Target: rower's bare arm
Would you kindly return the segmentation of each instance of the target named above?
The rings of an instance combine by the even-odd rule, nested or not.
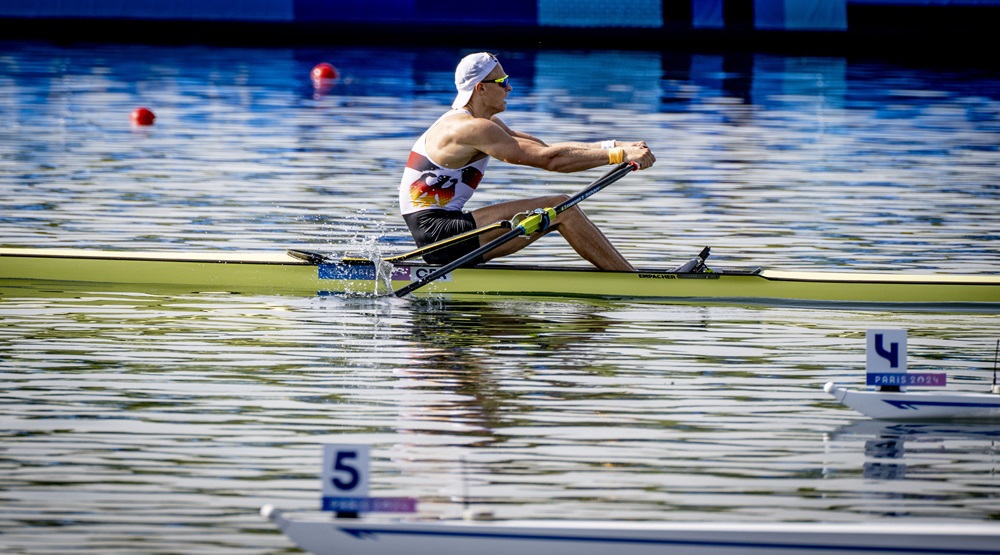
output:
[[[644,141],[628,141],[610,140],[590,143],[574,142],[561,142],[558,144],[568,147],[573,147],[581,149],[605,149],[609,147],[604,143],[610,142],[612,147],[621,147],[626,150],[626,156],[630,148],[643,149],[648,147]],[[544,141],[525,132],[513,130],[508,126],[498,116],[493,116],[492,121],[498,125],[514,138],[527,139],[542,145],[546,145]]]
[[[581,143],[567,142],[548,145],[533,136],[511,130],[500,122],[485,122],[480,120],[475,127],[475,132],[466,134],[465,138],[469,145],[495,158],[509,163],[534,167],[551,171],[566,173],[576,172],[610,164],[609,150],[601,147],[599,143]],[[655,162],[655,158],[645,143],[622,143],[623,161],[637,161],[642,169],[650,166]]]

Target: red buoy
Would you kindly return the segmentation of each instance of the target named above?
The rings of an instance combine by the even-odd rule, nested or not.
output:
[[[137,125],[152,125],[155,119],[155,114],[149,108],[141,107],[131,111],[130,118],[133,123]]]
[[[337,78],[339,75],[335,67],[329,63],[324,62],[317,64],[312,70],[311,75],[313,82],[319,82],[332,80]]]

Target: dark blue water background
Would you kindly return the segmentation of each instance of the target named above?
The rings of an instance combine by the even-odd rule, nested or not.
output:
[[[473,499],[502,517],[736,521],[995,520],[1000,517],[996,426],[904,426],[875,423],[833,402],[821,389],[825,381],[862,385],[866,328],[908,329],[912,371],[946,371],[952,390],[985,391],[1000,323],[996,313],[748,306],[698,306],[561,299],[435,299],[406,302],[248,295],[2,288],[0,292],[0,434],[0,548],[13,553],[291,553],[291,544],[255,514],[264,502],[295,510],[319,507],[320,444],[328,442],[371,444],[375,494],[418,496],[426,516],[459,514],[464,458]],[[638,266],[677,264],[711,244],[714,265],[852,271],[996,273],[1000,268],[1000,77],[977,67],[931,67],[912,62],[776,54],[546,50],[500,52],[513,87],[504,121],[547,140],[645,139],[659,162],[585,201],[586,211]],[[453,64],[467,49],[163,47],[0,42],[0,245],[185,251],[308,248],[329,252],[400,251],[412,245],[396,213],[396,186],[411,143],[451,103]],[[584,187],[603,170],[561,176],[494,161],[472,204]],[[552,237],[520,253],[514,261],[583,265],[560,239]],[[324,60],[337,66],[341,77],[329,87],[314,87],[308,72]],[[143,105],[158,116],[152,127],[132,127],[128,113]]]

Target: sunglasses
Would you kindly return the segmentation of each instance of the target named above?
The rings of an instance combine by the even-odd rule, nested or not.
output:
[[[508,84],[510,79],[508,75],[504,75],[503,77],[497,79],[491,80],[486,80],[482,82],[492,82],[497,84],[505,88]]]

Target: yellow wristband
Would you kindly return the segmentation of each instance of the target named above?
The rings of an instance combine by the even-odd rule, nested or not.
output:
[[[615,165],[620,164],[624,161],[624,149],[620,147],[616,147],[608,150],[609,160],[609,164]]]

